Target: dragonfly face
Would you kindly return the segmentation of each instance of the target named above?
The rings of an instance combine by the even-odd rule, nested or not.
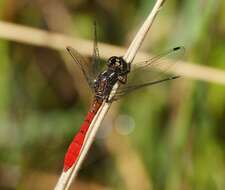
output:
[[[129,73],[130,70],[127,63],[126,62],[122,57],[113,56],[108,60],[107,65],[109,70],[113,70],[115,72],[119,75],[124,75],[128,73]]]

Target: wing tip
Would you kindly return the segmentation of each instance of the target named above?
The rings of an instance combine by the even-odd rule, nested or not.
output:
[[[70,52],[72,47],[70,46],[66,46],[66,50],[69,52]]]
[[[172,51],[176,51],[181,50],[185,51],[185,47],[183,46],[178,46],[172,49],[174,50]]]
[[[176,79],[182,77],[180,76],[174,76],[169,79],[171,80]]]

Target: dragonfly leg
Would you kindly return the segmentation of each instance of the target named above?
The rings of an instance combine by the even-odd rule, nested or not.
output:
[[[127,80],[127,75],[123,76],[119,76],[118,78],[119,82],[123,83],[121,84],[126,84]]]
[[[106,103],[111,103],[116,100],[112,97],[112,98],[109,99],[109,98],[106,99]]]

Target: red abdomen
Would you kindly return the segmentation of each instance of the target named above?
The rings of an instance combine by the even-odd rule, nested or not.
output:
[[[84,140],[90,125],[101,104],[101,102],[94,102],[90,110],[85,118],[84,122],[81,127],[80,129],[69,146],[69,147],[65,156],[64,161],[64,172],[65,172],[70,168],[71,168],[73,164],[75,164],[79,155],[84,142]]]

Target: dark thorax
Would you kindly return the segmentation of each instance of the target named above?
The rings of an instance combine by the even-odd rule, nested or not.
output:
[[[95,94],[96,99],[109,101],[108,100],[109,96],[111,91],[113,87],[118,81],[123,84],[125,84],[127,81],[127,75],[130,71],[130,66],[124,61],[122,57],[120,57],[112,56],[107,62],[107,70],[103,71],[97,78],[94,84]]]

